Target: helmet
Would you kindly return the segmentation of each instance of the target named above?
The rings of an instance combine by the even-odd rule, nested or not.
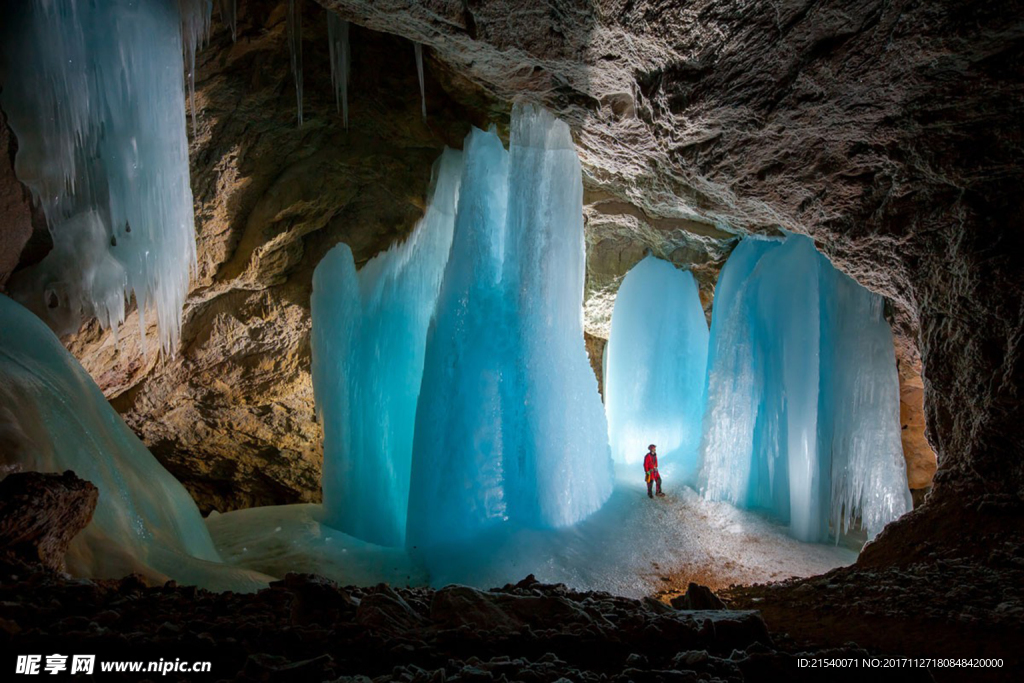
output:
[[[649,450],[652,449],[656,448],[656,445],[654,444],[650,444],[649,446]]]

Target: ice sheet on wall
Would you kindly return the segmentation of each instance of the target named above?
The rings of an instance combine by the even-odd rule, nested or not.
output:
[[[93,520],[72,542],[67,560],[69,571],[78,577],[119,578],[134,572],[158,582],[171,579],[216,590],[253,590],[265,585],[266,576],[222,564],[197,507],[184,487],[163,468],[112,408],[96,384],[41,320],[10,298],[0,295],[0,434],[1,452],[0,470],[7,472],[22,470],[61,472],[70,469],[99,488],[99,497]]]

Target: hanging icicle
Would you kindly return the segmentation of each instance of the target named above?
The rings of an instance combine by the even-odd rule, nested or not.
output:
[[[291,57],[291,66],[296,89],[298,122],[300,127],[303,122],[303,88],[302,65],[302,45],[301,41],[302,21],[301,13],[302,9],[302,0],[289,0],[287,19],[287,28]]]
[[[345,129],[349,128],[348,100],[347,96],[350,68],[349,22],[345,21],[332,12],[328,11],[328,32],[332,82],[336,97],[336,104],[342,113]]]
[[[189,105],[192,123],[193,137],[197,136],[197,114],[195,102],[195,86],[196,54],[199,48],[203,46],[208,42],[211,26],[212,0],[178,0],[180,10],[182,26],[182,39],[187,72],[187,77],[189,96]]]
[[[237,41],[237,0],[218,0],[219,10],[222,23],[230,28],[233,43]]]
[[[421,99],[421,112],[423,120],[426,121],[426,112],[425,93],[424,74],[422,44],[418,43],[414,43],[414,47]]]

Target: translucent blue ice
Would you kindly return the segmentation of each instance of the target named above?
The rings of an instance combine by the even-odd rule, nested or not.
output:
[[[852,520],[859,520],[871,538],[887,523],[911,509],[898,422],[898,386],[891,332],[882,314],[882,300],[834,269],[805,236],[790,236],[783,241],[747,239],[738,245],[720,274],[711,328],[702,457],[701,488],[707,497],[766,512],[788,524],[796,539],[819,542],[847,531]]]
[[[640,473],[642,460],[650,443],[658,445],[660,467],[671,466],[675,481],[696,485],[709,331],[692,273],[649,255],[625,275],[618,291],[612,317],[604,379],[604,395],[612,453],[615,462],[634,466],[635,474]]]
[[[184,487],[160,465],[122,420],[87,373],[39,318],[6,296],[0,295],[0,438],[0,473],[22,470],[61,472],[70,469],[99,488],[98,503],[91,523],[73,539],[67,559],[69,571],[78,577],[117,578],[136,572],[158,583],[171,578],[183,583],[198,584],[214,590],[253,590],[265,584],[266,576],[221,564],[199,510]]]
[[[452,250],[429,338],[417,423],[409,517],[409,544],[420,546],[473,539],[488,530],[504,534],[521,527],[550,528],[572,525],[599,509],[611,493],[612,477],[605,418],[583,343],[582,302],[584,258],[581,169],[567,126],[542,109],[519,105],[513,110],[510,148],[507,154],[494,132],[473,131],[467,139],[465,165]]]
[[[427,330],[451,247],[455,206],[462,169],[461,152],[446,150],[435,167],[432,196],[425,214],[406,241],[373,258],[357,274],[349,246],[340,243],[325,256],[314,272],[312,301],[312,372],[317,410],[324,428],[323,492],[327,523],[359,539],[388,547],[404,543],[416,407],[423,370]]]
[[[182,61],[182,23],[186,24],[191,50],[209,25],[210,0],[183,2],[184,16],[177,0],[78,2],[55,0],[44,2],[8,3],[0,43],[4,63],[2,103],[20,143],[15,170],[43,207],[55,247],[40,264],[24,271],[9,284],[11,292],[59,333],[76,331],[84,317],[96,316],[104,326],[116,326],[124,320],[126,297],[133,295],[142,311],[156,311],[163,350],[173,350],[177,343],[181,312],[195,258],[193,202],[190,186]]]

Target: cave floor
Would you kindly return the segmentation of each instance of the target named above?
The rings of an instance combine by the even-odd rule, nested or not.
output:
[[[706,501],[687,486],[672,487],[671,469],[666,471],[664,498],[648,499],[642,480],[619,478],[610,499],[598,512],[573,527],[550,530],[521,529],[510,532],[504,529],[471,542],[408,552],[366,544],[320,523],[323,508],[313,505],[265,507],[212,516],[207,522],[219,551],[227,562],[280,578],[290,571],[317,573],[344,584],[370,586],[382,581],[395,585],[440,587],[456,583],[484,589],[516,581],[531,573],[543,582],[562,583],[579,590],[601,590],[633,598],[656,595],[666,600],[683,591],[691,580],[716,590],[733,585],[744,585],[817,575],[856,561],[856,551],[847,547],[799,542],[787,535],[785,528],[756,514],[722,503]]]

